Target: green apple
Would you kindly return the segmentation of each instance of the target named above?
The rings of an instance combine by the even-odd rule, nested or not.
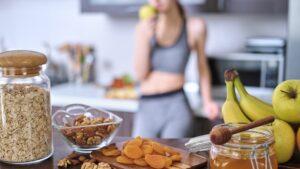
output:
[[[273,107],[277,118],[290,123],[300,123],[300,80],[288,80],[283,82],[277,86],[273,93],[272,100]]]
[[[156,9],[154,7],[150,5],[145,5],[141,7],[139,11],[139,16],[140,20],[144,20],[149,19],[154,17],[157,13]]]
[[[296,142],[295,138],[295,134],[291,126],[287,123],[281,120],[277,119],[272,123],[272,124],[275,142],[275,149],[278,162],[279,163],[284,163],[288,161],[292,157],[294,150]]]

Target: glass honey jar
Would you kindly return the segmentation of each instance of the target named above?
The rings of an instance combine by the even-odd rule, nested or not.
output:
[[[211,169],[273,169],[278,169],[278,164],[275,151],[274,144],[274,138],[273,133],[270,126],[264,126],[249,130],[233,135],[231,139],[226,144],[222,145],[218,145],[212,144],[210,152],[210,160],[209,164]],[[237,127],[243,125],[243,123],[230,123],[216,126],[217,127],[225,127],[230,128]]]

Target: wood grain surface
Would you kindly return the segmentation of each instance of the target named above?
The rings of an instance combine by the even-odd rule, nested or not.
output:
[[[201,168],[207,165],[207,158],[203,156],[192,153],[180,148],[177,148],[169,146],[170,147],[175,150],[176,150],[181,153],[182,158],[181,163],[186,164],[190,166],[192,166],[192,168]],[[98,159],[109,164],[114,167],[118,169],[154,169],[150,167],[143,167],[135,165],[124,165],[117,162],[115,157],[107,157],[103,155],[102,154],[102,153],[98,151],[93,151],[92,154],[94,158],[97,157],[96,159],[98,160]],[[117,143],[117,147],[120,149],[122,148],[123,142],[119,143]]]
[[[13,165],[2,163],[0,161],[0,169],[58,169],[57,164],[59,160],[64,158],[68,155],[73,151],[69,146],[63,139],[57,131],[54,131],[54,153],[52,157],[40,163],[32,165],[27,165],[23,166],[17,165]],[[188,139],[153,139],[156,141],[163,144],[185,150],[184,143],[188,141]],[[126,137],[117,137],[112,141],[115,142],[122,142],[132,138]],[[67,168],[70,169],[80,169],[80,166],[74,166]],[[202,168],[205,169],[205,167]]]

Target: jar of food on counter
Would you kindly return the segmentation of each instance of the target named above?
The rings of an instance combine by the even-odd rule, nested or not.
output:
[[[267,126],[263,126],[233,135],[230,141],[223,145],[212,145],[210,152],[210,169],[271,169],[278,169],[278,165],[275,152],[274,143],[274,139],[272,130]],[[243,124],[234,123],[230,124],[217,125],[216,127],[226,127],[231,128],[239,126]]]
[[[40,53],[31,51],[7,51],[9,52],[0,53],[0,134],[0,161],[2,162],[14,164],[26,164],[39,162],[48,158],[53,154],[52,133],[50,94],[50,82],[47,76],[42,71],[42,65],[47,62],[46,56]]]

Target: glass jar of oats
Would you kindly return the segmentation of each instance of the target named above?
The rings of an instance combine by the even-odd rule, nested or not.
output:
[[[39,162],[48,158],[53,154],[51,116],[50,93],[50,83],[49,79],[42,71],[42,65],[47,62],[46,56],[40,53],[31,51],[19,51],[11,51],[0,53],[0,161],[2,162],[14,164],[27,164]]]

